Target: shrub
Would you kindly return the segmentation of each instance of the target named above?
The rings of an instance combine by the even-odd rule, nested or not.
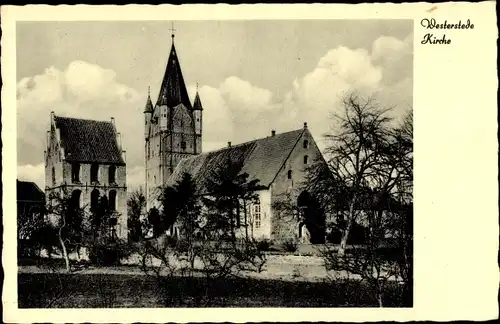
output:
[[[166,236],[166,244],[171,248],[175,248],[179,242],[177,238],[170,236]]]
[[[263,251],[270,251],[271,247],[273,244],[272,240],[264,239],[257,242],[257,246],[258,250]]]
[[[293,239],[288,239],[290,240],[285,241],[283,245],[285,250],[285,251],[290,252],[296,252],[298,248],[297,241]]]
[[[92,264],[102,266],[107,266],[118,265],[122,259],[129,257],[136,249],[134,245],[124,241],[120,241],[111,242],[102,244],[100,243],[93,245],[89,250],[89,259]]]

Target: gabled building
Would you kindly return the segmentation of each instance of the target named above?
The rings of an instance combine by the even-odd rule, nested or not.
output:
[[[45,194],[35,183],[31,182],[17,180],[17,196],[18,238],[21,239],[29,239],[31,225],[36,224],[43,220],[45,205]]]
[[[109,230],[119,238],[127,238],[126,172],[125,151],[122,150],[120,136],[116,129],[113,117],[110,121],[99,121],[56,116],[52,111],[50,118],[50,129],[47,133],[47,147],[45,153],[45,171],[46,195],[55,190],[71,195],[73,202],[82,208],[91,208],[96,206],[101,196],[106,196],[110,207],[114,212],[115,225]]]
[[[303,128],[279,134],[274,131],[267,137],[236,145],[228,143],[228,147],[181,160],[166,185],[172,185],[179,181],[185,172],[193,176],[199,195],[210,195],[214,191],[210,186],[214,182],[213,177],[223,168],[227,167],[227,161],[240,168],[239,174],[248,173],[248,180],[258,180],[257,200],[247,206],[246,224],[241,216],[238,226],[240,224],[239,235],[244,235],[246,225],[251,236],[258,239],[271,239],[277,242],[282,242],[294,239],[300,239],[304,234],[306,230],[310,233],[310,243],[324,243],[324,216],[315,206],[311,195],[304,191],[302,185],[306,178],[307,169],[312,163],[322,160],[322,156],[305,122]],[[293,206],[298,206],[303,215],[297,215],[290,211],[277,208],[277,202],[284,203],[289,203]]]

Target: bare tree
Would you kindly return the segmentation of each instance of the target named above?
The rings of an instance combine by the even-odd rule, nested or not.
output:
[[[327,165],[318,163],[309,168],[306,183],[310,190],[316,193],[325,209],[343,216],[337,223],[344,222],[339,247],[327,246],[323,247],[322,252],[328,270],[357,276],[369,286],[379,306],[383,306],[383,296],[388,282],[399,277],[404,277],[405,282],[411,275],[409,265],[413,255],[400,252],[409,246],[408,239],[413,234],[408,229],[409,216],[407,217],[408,207],[411,203],[412,163],[412,130],[411,115],[406,116],[402,125],[395,126],[394,120],[387,116],[390,109],[381,108],[372,98],[364,99],[352,93],[343,98],[341,112],[333,114],[336,130],[325,137],[330,142],[325,151]],[[352,246],[347,253],[346,248],[350,232],[356,223],[360,223],[366,228],[364,244],[358,247]],[[381,248],[388,243],[388,238],[397,238],[397,246],[393,248]]]
[[[346,224],[343,230],[339,250],[340,255],[344,254],[351,229],[358,217],[362,201],[360,195],[378,177],[381,160],[381,148],[385,147],[389,131],[389,124],[392,120],[385,115],[389,109],[381,109],[372,98],[364,99],[351,92],[342,99],[342,111],[332,115],[335,123],[335,131],[325,136],[329,144],[325,150],[326,160],[328,164],[330,174],[322,182],[327,183],[326,187],[335,188],[330,194],[335,195],[337,205],[343,204],[342,208],[346,211]]]

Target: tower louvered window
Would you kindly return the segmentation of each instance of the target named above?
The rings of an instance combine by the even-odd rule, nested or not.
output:
[[[80,164],[75,162],[75,163],[72,164],[72,181],[73,183],[77,183],[80,182]]]

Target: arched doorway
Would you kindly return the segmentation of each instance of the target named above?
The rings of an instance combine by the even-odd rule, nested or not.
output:
[[[315,244],[323,244],[325,241],[325,217],[315,197],[310,194],[306,191],[303,191],[298,197],[297,201],[297,205],[300,211],[303,220],[302,221],[309,233],[310,237],[310,243]],[[304,233],[301,226],[299,229],[299,236]]]
[[[81,202],[80,204],[81,198],[81,190],[77,189],[73,191],[71,197],[71,207],[76,210],[81,208]]]

